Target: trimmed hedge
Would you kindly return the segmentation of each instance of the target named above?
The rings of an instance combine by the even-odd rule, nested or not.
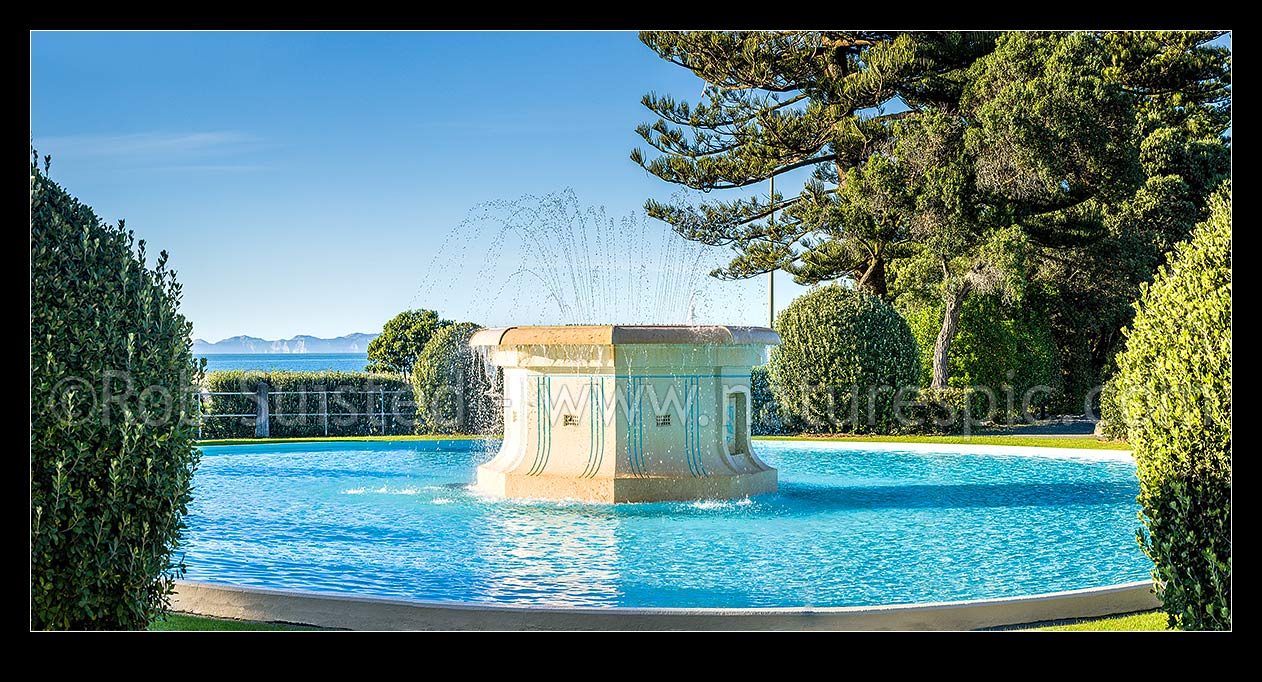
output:
[[[250,395],[212,395],[203,404],[203,413],[228,414],[256,414],[256,392],[261,382],[269,384],[269,429],[271,437],[310,437],[326,435],[322,398],[317,394],[285,393],[301,391],[332,391],[327,397],[327,436],[383,435],[416,434],[415,408],[410,383],[396,375],[332,371],[314,372],[228,370],[207,373],[204,384],[206,390],[212,392],[244,392]],[[207,417],[202,420],[201,438],[251,438],[255,436],[256,418],[252,417]],[[381,414],[384,405],[384,430]]]
[[[32,629],[142,629],[168,607],[174,579],[184,572],[176,556],[198,457],[193,395],[202,366],[191,354],[191,325],[178,311],[182,290],[162,251],[153,270],[146,263],[146,247],[121,223],[111,226],[31,164],[31,602]]]
[[[921,388],[913,395],[909,404],[904,407],[900,416],[901,428],[899,433],[914,434],[938,434],[971,433],[973,428],[980,425],[985,417],[994,412],[993,398],[984,392],[966,388],[949,387],[945,389]]]
[[[786,417],[798,420],[806,428],[818,432],[855,432],[892,433],[902,428],[894,413],[895,398],[914,393],[920,371],[919,349],[907,323],[889,304],[870,294],[833,285],[825,286],[798,297],[777,316],[776,328],[783,342],[772,350],[769,366],[772,391]]]
[[[1100,434],[1106,438],[1114,440],[1124,440],[1126,436],[1126,424],[1122,413],[1122,409],[1118,395],[1116,378],[1111,378],[1102,385],[1099,397],[1099,407],[1100,413],[1099,426]]]
[[[771,386],[768,367],[764,365],[752,367],[750,390],[751,412],[751,435],[783,435],[796,433],[800,430],[793,427],[792,420],[785,415],[776,399]]]
[[[438,329],[422,351],[412,373],[413,390],[417,398],[417,419],[428,433],[447,434],[502,434],[503,416],[500,398],[502,394],[502,370],[496,367],[489,377],[484,359],[468,345],[470,337],[480,326],[470,321]]]
[[[1186,629],[1231,629],[1231,245],[1230,186],[1212,196],[1210,218],[1196,227],[1190,240],[1177,246],[1169,265],[1160,269],[1151,284],[1143,286],[1133,325],[1126,333],[1126,350],[1118,357],[1117,394],[1126,428],[1137,461],[1145,530],[1139,533],[1139,542],[1154,564],[1153,574],[1157,593],[1172,625]]]

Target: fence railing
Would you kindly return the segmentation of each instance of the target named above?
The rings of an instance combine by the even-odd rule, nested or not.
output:
[[[413,405],[411,398],[412,392],[407,390],[316,390],[274,391],[266,384],[260,384],[256,391],[201,391],[199,401],[198,437],[203,438],[208,419],[242,419],[241,427],[248,426],[248,421],[253,420],[254,438],[270,438],[273,424],[284,427],[302,427],[303,433],[290,435],[330,435],[330,418],[341,435],[389,434],[392,425],[403,428],[403,432],[411,432],[415,424],[415,409],[401,410],[398,398],[387,410],[387,396],[407,396],[406,404]],[[251,402],[252,411],[213,412],[215,396],[234,396]],[[368,397],[359,401],[363,407],[339,399],[340,407],[363,411],[329,410],[330,395],[341,397],[347,395]],[[298,396],[297,411],[285,409],[285,396]],[[318,396],[318,410],[308,412],[306,396]],[[368,433],[345,433],[346,428],[355,426],[359,423],[365,426]],[[218,433],[226,429],[215,429],[217,435],[242,435],[234,431],[230,434]],[[316,434],[309,433],[313,426],[317,429]]]

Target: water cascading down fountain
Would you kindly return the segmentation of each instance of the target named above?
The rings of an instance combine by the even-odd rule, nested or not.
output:
[[[779,336],[769,328],[730,326],[599,326],[521,326],[478,330],[470,339],[470,346],[483,349],[491,363],[504,369],[504,439],[497,457],[478,468],[475,489],[483,494],[512,498],[577,500],[609,503],[738,498],[777,491],[777,471],[759,459],[750,440],[750,369],[763,361],[765,347],[779,343]]]

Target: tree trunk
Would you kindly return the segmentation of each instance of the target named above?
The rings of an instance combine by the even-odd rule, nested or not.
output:
[[[951,343],[956,333],[963,302],[971,287],[970,281],[966,278],[953,294],[944,295],[945,309],[943,323],[935,343],[933,358],[933,375],[931,388],[938,389],[947,388],[949,375],[948,355]]]
[[[884,258],[878,255],[874,257],[857,282],[856,286],[884,299],[887,293],[887,287]]]

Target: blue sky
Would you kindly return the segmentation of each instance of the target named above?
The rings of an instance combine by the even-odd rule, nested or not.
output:
[[[652,117],[639,101],[648,90],[695,102],[702,83],[688,72],[656,57],[632,32],[326,32],[36,33],[31,34],[31,135],[40,153],[53,155],[52,176],[111,222],[122,218],[154,251],[166,249],[184,287],[183,311],[194,323],[194,336],[214,341],[237,333],[272,338],[379,331],[384,322],[405,307],[433,307],[446,317],[490,325],[575,322],[530,291],[521,277],[504,288],[491,280],[513,268],[514,243],[496,252],[490,240],[494,224],[461,225],[473,208],[486,202],[572,190],[580,205],[604,208],[611,217],[641,214],[645,197],[668,199],[678,188],[650,176],[628,159],[629,150],[643,144],[633,128]],[[700,281],[697,322],[766,324],[766,277],[740,282]],[[672,237],[666,225],[650,220],[644,253],[661,253]],[[777,276],[777,310],[805,290]],[[731,254],[715,247],[700,254],[706,270],[727,260]],[[640,279],[648,289],[660,280]]]
[[[446,317],[510,325],[520,311],[468,295],[484,285],[475,271],[485,245],[472,243],[431,268],[439,245],[478,203],[572,189],[580,204],[604,207],[613,217],[641,212],[645,197],[668,198],[677,188],[648,175],[627,158],[640,141],[633,128],[651,117],[638,101],[649,90],[695,100],[701,81],[658,58],[630,32],[358,33],[32,33],[31,130],[38,151],[53,156],[52,176],[111,222],[121,218],[155,251],[165,248],[184,286],[183,312],[194,322],[194,336],[214,340],[241,333],[273,339],[303,333],[324,336],[379,331],[383,322],[410,305],[436,308]],[[706,283],[731,294],[721,310],[708,310],[702,321],[757,324],[766,320],[765,283]],[[782,274],[776,282],[779,306],[801,291]],[[551,312],[536,312],[529,322],[566,322]],[[715,265],[726,257],[720,248],[706,254]]]

